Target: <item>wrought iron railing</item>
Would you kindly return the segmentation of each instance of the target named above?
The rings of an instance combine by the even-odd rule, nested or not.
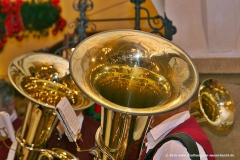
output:
[[[151,30],[151,33],[157,34],[171,41],[173,36],[177,31],[175,26],[173,26],[172,21],[167,18],[166,14],[164,14],[164,17],[157,15],[153,17],[151,17],[149,12],[147,8],[141,6],[141,4],[146,1],[144,0],[130,0],[130,2],[135,4],[135,17],[131,18],[114,18],[110,19],[106,18],[100,19],[88,19],[86,15],[86,12],[91,11],[93,8],[93,4],[92,0],[74,0],[73,5],[73,9],[79,12],[79,17],[74,21],[68,24],[69,28],[75,27],[73,37],[71,41],[70,41],[64,46],[55,51],[54,54],[61,55],[62,50],[75,46],[80,42],[87,37],[86,31],[89,26],[89,22],[91,22],[93,27],[92,26],[92,31],[96,30],[96,25],[92,23],[94,22],[98,22],[115,21],[127,21],[131,20],[135,21],[135,24],[134,29],[137,30],[141,30],[140,21],[143,20],[147,20],[149,26]],[[147,17],[141,17],[140,15],[141,11],[145,11],[147,15]]]

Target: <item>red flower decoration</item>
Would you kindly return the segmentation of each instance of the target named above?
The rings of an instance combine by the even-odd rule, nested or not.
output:
[[[1,5],[2,5],[2,9],[1,12],[5,14],[6,14],[6,18],[4,22],[4,25],[6,29],[6,34],[11,37],[16,33],[17,33],[23,30],[24,28],[21,18],[21,14],[20,12],[22,3],[23,4],[22,0],[16,0],[16,2],[12,2],[9,0],[2,0]]]
[[[59,2],[59,0],[52,0],[51,2],[53,6],[57,6]]]

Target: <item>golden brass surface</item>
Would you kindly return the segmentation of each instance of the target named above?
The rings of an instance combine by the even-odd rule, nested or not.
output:
[[[12,83],[17,90],[23,95],[32,101],[43,106],[51,108],[55,108],[56,104],[60,101],[63,96],[67,97],[69,101],[72,105],[75,110],[88,108],[92,104],[81,92],[76,86],[72,80],[70,76],[69,67],[69,61],[59,56],[54,55],[46,53],[31,53],[24,55],[20,56],[13,60],[8,69],[9,77]]]
[[[217,129],[220,130],[226,130],[230,128],[233,125],[234,121],[234,115],[235,111],[233,99],[232,98],[228,91],[220,82],[214,79],[206,79],[200,84],[198,92],[198,100],[195,101],[191,103],[190,112],[193,117],[200,123],[206,121]]]
[[[55,108],[58,103],[63,97],[67,98],[75,110],[81,110],[90,107],[94,103],[84,95],[76,86],[70,75],[69,66],[69,61],[59,56],[46,53],[31,53],[20,56],[13,60],[9,66],[8,72],[9,78],[14,87],[25,97],[29,100],[24,117],[24,120],[17,136],[19,144],[17,148],[19,154],[15,155],[15,159],[21,159],[28,160],[37,159],[41,150],[45,149],[48,141],[59,120],[58,119],[55,113]],[[49,153],[48,151],[43,154]]]
[[[70,60],[70,73],[75,83],[83,93],[93,101],[102,106],[101,117],[101,126],[96,134],[96,143],[101,152],[103,159],[126,159],[130,157],[137,159],[141,151],[142,141],[147,130],[152,115],[168,112],[177,108],[190,101],[197,89],[199,79],[197,70],[190,57],[180,48],[171,42],[159,36],[144,32],[135,30],[113,30],[96,34],[85,39],[74,50]]]

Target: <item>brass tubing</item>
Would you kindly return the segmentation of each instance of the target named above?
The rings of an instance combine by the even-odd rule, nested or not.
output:
[[[38,151],[46,150],[47,144],[51,135],[57,124],[58,119],[55,113],[55,108],[59,101],[64,97],[68,99],[75,111],[76,110],[81,110],[89,107],[94,104],[92,101],[82,94],[73,81],[69,73],[69,61],[59,56],[47,53],[42,53],[32,53],[19,56],[14,59],[10,64],[8,70],[9,78],[14,87],[25,97],[29,100],[29,101],[23,123],[17,135],[16,135],[19,140],[19,143],[17,147],[17,151],[15,155],[15,159],[30,160],[37,159],[40,152]],[[56,149],[55,152],[60,152],[61,149]],[[47,152],[50,153],[55,153],[53,152]]]
[[[207,122],[215,128],[219,130],[226,130],[230,128],[233,124],[234,123],[234,119],[235,109],[233,100],[229,92],[220,82],[215,79],[206,79],[200,84],[198,92],[198,100],[195,101],[191,103],[190,108],[190,112],[193,117],[200,123],[203,122]]]
[[[171,42],[157,35],[135,30],[112,30],[95,34],[83,40],[77,45],[72,54],[70,61],[70,73],[75,83],[82,92],[94,102],[102,106],[101,121],[101,128],[96,134],[96,139],[97,145],[101,153],[101,157],[105,159],[115,159],[119,160],[138,159],[140,154],[143,140],[148,129],[151,116],[158,114],[165,113],[180,107],[191,99],[197,89],[199,79],[197,70],[190,57],[180,48]],[[118,139],[122,139],[121,143]]]
[[[192,116],[196,119],[198,123],[206,122],[207,120],[203,115],[200,110],[199,104],[198,100],[191,102],[190,107],[190,112],[191,116]]]

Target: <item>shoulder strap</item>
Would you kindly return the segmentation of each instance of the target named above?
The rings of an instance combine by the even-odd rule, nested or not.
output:
[[[185,133],[181,132],[176,132],[166,137],[161,141],[152,149],[149,150],[146,155],[144,159],[145,160],[151,160],[153,158],[155,151],[159,146],[159,145],[164,143],[170,140],[177,140],[181,142],[186,148],[190,156],[190,159],[193,160],[200,160],[200,158],[198,148],[196,143],[194,139],[189,135]]]

